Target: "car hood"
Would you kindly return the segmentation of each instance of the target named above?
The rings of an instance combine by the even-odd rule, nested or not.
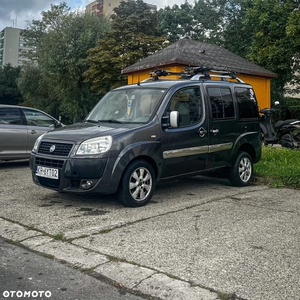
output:
[[[113,123],[113,124],[106,123],[94,124],[82,122],[83,123],[77,123],[53,130],[47,133],[43,136],[43,140],[60,140],[74,142],[81,142],[85,140],[97,137],[108,135],[114,136],[122,133],[131,129],[135,128],[141,124],[117,124]]]

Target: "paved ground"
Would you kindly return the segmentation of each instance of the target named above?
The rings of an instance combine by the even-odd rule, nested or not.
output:
[[[0,236],[8,240],[17,242],[35,251],[49,255],[58,260],[64,261],[82,270],[89,270],[89,274],[104,276],[119,286],[123,286],[130,290],[162,299],[221,299],[228,295],[227,299],[268,300],[300,299],[300,267],[299,252],[300,241],[299,224],[300,191],[285,189],[272,189],[265,185],[255,185],[245,188],[234,188],[225,180],[198,177],[173,181],[158,186],[152,201],[145,207],[133,209],[121,206],[113,196],[107,197],[85,196],[61,194],[35,186],[31,181],[28,163],[0,163]]]
[[[106,300],[113,300],[117,299],[128,300],[143,300],[143,298],[127,293],[123,289],[115,287],[108,283],[100,281],[93,277],[52,259],[5,242],[0,237],[0,299],[42,299],[65,300],[93,300],[97,299]]]

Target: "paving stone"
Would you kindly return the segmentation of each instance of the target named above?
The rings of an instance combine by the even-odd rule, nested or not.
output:
[[[33,230],[28,230],[27,228],[20,225],[0,218],[0,236],[13,241],[18,242],[28,238],[41,235],[41,233],[37,231]]]
[[[100,266],[95,269],[95,272],[99,273],[123,285],[128,288],[132,289],[142,281],[148,278],[152,275],[156,273],[155,271],[146,268],[123,262],[110,262]]]
[[[164,299],[181,300],[191,299],[204,300],[214,300],[218,299],[218,294],[199,287],[192,287],[189,283],[175,279],[173,279],[166,275],[161,273],[159,274],[155,274],[149,278],[141,282],[135,289],[140,291],[140,292]]]
[[[36,236],[38,237],[33,237],[23,241],[20,243],[27,247],[33,250],[36,250],[37,247],[47,244],[53,241],[53,238],[52,238],[48,236]]]
[[[66,261],[67,263],[71,264],[76,267],[87,269],[93,268],[105,263],[109,261],[106,256],[93,251],[90,251],[69,243],[60,241],[52,241],[52,242],[35,247],[35,250],[46,254],[51,255],[60,260]]]

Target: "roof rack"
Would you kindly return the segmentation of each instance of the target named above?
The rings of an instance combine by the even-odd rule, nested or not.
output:
[[[234,72],[225,70],[216,70],[208,68],[198,67],[190,67],[190,66],[185,68],[183,72],[174,72],[166,70],[158,69],[154,71],[149,73],[153,81],[160,79],[158,78],[164,76],[181,76],[180,79],[200,80],[201,79],[211,79],[211,77],[217,78],[221,78],[221,80],[226,81],[228,80],[226,79],[233,79],[240,83],[244,83],[244,81],[243,81],[237,77],[236,76]],[[210,74],[212,73],[219,73],[217,74]]]

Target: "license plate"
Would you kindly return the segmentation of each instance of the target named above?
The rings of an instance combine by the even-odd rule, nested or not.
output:
[[[58,179],[59,177],[59,170],[57,169],[44,167],[40,166],[36,166],[36,175],[42,177],[53,179]]]

